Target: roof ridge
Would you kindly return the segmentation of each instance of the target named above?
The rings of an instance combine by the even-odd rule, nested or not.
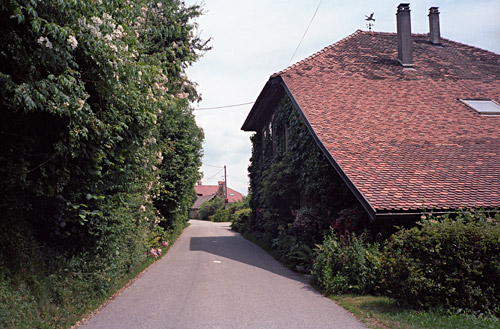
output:
[[[283,74],[292,69],[298,66],[299,66],[305,62],[310,60],[318,56],[328,50],[350,39],[359,34],[366,33],[380,33],[378,32],[374,32],[362,31],[360,28],[353,33],[345,37],[334,43],[327,46],[307,57],[289,66],[282,70],[271,75],[271,78],[273,78]]]
[[[374,35],[372,34],[387,35],[395,35],[398,33],[396,32],[368,31],[364,31],[360,29],[343,38],[334,43],[327,46],[307,57],[289,66],[282,70],[272,74],[270,78],[274,78],[283,74],[301,65],[306,62],[335,47],[337,47],[341,44],[354,37],[361,34],[369,34]],[[429,33],[412,33],[412,36],[425,36],[429,35]]]
[[[500,55],[500,53],[497,53],[491,50],[486,49],[476,46],[475,46],[465,43],[453,40],[447,38],[441,37],[441,40],[444,40],[448,42],[453,43],[458,45],[477,49],[486,52],[491,53],[496,55]]]

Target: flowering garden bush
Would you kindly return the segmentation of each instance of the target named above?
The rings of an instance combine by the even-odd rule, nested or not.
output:
[[[194,195],[193,186],[198,178],[203,134],[196,124],[188,103],[199,99],[194,86],[185,75],[185,68],[198,59],[208,46],[197,34],[194,19],[202,13],[198,6],[187,7],[179,0],[138,1],[30,0],[7,0],[0,3],[0,156],[0,186],[2,198],[0,211],[0,327],[59,327],[69,324],[94,301],[103,298],[125,274],[133,271],[146,259],[145,250],[160,247],[148,245],[152,234],[163,228],[162,238],[172,240],[184,227]],[[18,299],[16,291],[23,291],[22,298]],[[12,307],[24,303],[26,307]]]

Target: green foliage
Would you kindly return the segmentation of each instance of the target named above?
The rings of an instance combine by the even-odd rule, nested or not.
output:
[[[247,227],[246,227],[249,221],[251,213],[251,208],[242,208],[244,209],[237,210],[231,217],[231,223],[232,221],[231,228],[234,230],[241,233],[246,232],[248,231]]]
[[[219,208],[214,215],[210,216],[209,219],[214,222],[229,222],[230,220],[230,216],[229,211],[223,208]]]
[[[393,235],[385,247],[382,263],[382,268],[386,292],[401,302],[414,306],[426,308],[441,307],[455,309],[465,309],[482,312],[492,312],[498,316],[500,312],[500,224],[500,214],[493,219],[483,212],[463,212],[453,219],[446,215],[443,219],[432,217],[428,220],[424,220],[420,227],[404,229]]]
[[[2,297],[1,327],[22,327],[25,318],[29,327],[56,327],[65,325],[95,301],[103,298],[126,273],[131,273],[146,260],[146,250],[176,235],[186,225],[187,211],[192,203],[194,183],[198,180],[203,134],[196,124],[188,103],[199,99],[194,86],[185,75],[185,69],[207,49],[207,43],[196,36],[194,19],[202,13],[199,6],[187,6],[180,0],[138,1],[58,1],[9,0],[0,3],[0,157],[2,161],[0,171],[0,277],[10,279],[2,282]],[[17,291],[22,292],[26,307],[14,307],[20,300]]]
[[[217,196],[214,197],[214,198],[202,204],[199,211],[199,219],[202,220],[210,220],[210,217],[214,215],[220,209],[224,209],[225,204],[223,199]]]
[[[380,276],[380,265],[381,253],[377,244],[371,244],[355,234],[338,236],[332,228],[321,245],[317,245],[316,254],[312,272],[314,282],[317,283],[324,292],[328,294],[365,294],[376,293],[379,289],[381,277]]]

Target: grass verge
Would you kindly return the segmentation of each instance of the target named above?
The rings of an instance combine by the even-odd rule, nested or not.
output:
[[[500,319],[492,316],[477,315],[455,312],[447,312],[417,311],[398,306],[393,299],[386,297],[364,296],[331,296],[329,297],[350,312],[357,318],[362,321],[370,328],[376,329],[415,328],[439,328],[468,329],[472,328],[477,329],[496,328],[500,329]]]

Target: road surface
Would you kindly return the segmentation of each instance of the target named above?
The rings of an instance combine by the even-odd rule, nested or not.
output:
[[[366,327],[343,309],[311,288],[304,277],[285,268],[260,248],[230,230],[229,223],[216,223],[192,220],[191,226],[187,228],[165,256],[151,267],[127,289],[79,328],[83,329],[166,328],[185,329],[218,328],[302,328],[344,328],[353,329]]]

